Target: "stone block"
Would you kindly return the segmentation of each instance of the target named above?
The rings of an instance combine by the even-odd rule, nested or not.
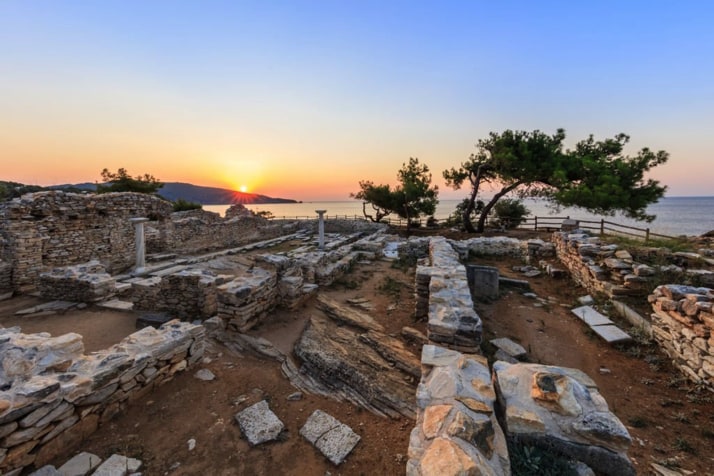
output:
[[[248,441],[253,446],[277,439],[284,428],[284,424],[269,408],[267,401],[263,400],[235,414],[235,418],[240,428],[243,435]]]
[[[316,410],[308,419],[300,430],[300,434],[304,437],[312,444],[327,458],[335,465],[341,464],[347,456],[354,448],[360,440],[360,436],[356,434],[353,430],[330,415],[320,410]]]
[[[584,322],[590,326],[614,325],[614,323],[608,318],[598,312],[590,306],[583,306],[572,309],[571,312]]]
[[[117,454],[113,454],[97,468],[93,475],[94,476],[127,476],[138,471],[141,467],[142,463],[140,460]]]

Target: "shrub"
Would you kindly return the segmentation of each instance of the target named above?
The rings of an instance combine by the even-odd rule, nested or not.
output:
[[[493,221],[496,226],[512,229],[517,227],[526,220],[524,219],[530,212],[524,204],[519,199],[502,199],[495,204],[494,209],[494,213],[495,217]]]
[[[175,212],[186,211],[191,210],[202,209],[202,204],[195,202],[193,202],[180,198],[173,203],[173,211]]]

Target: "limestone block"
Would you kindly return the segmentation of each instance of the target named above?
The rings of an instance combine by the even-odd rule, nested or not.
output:
[[[350,452],[354,449],[361,437],[355,433],[352,429],[347,426],[328,414],[320,410],[315,410],[300,430],[300,434],[304,437],[311,443],[326,457],[335,465],[341,464]]]
[[[81,452],[70,459],[58,469],[63,476],[85,476],[88,474],[102,462],[101,458],[91,453],[85,452]]]
[[[248,441],[253,446],[277,439],[279,435],[284,429],[284,425],[274,413],[269,408],[267,401],[263,400],[235,414],[235,418],[240,427],[242,434]]]
[[[499,399],[505,411],[505,420],[509,438],[517,438],[544,447],[555,448],[563,453],[586,463],[596,471],[605,474],[634,474],[634,469],[625,452],[631,443],[631,437],[622,423],[608,410],[607,405],[590,378],[581,380],[577,378],[581,372],[563,368],[533,364],[508,364],[504,362],[495,362],[494,369]]]
[[[138,471],[142,467],[142,463],[139,459],[130,458],[117,454],[113,454],[97,468],[93,475],[94,476],[127,476]]]

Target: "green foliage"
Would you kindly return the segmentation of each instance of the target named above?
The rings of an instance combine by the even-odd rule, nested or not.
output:
[[[650,423],[646,418],[639,416],[634,416],[628,419],[628,423],[634,428],[643,428],[647,427]]]
[[[574,476],[577,474],[571,461],[553,452],[544,450],[537,447],[516,443],[509,442],[509,452],[511,463],[511,471],[514,476]]]
[[[275,217],[274,216],[272,212],[267,210],[262,210],[255,212],[255,215],[259,217],[267,219],[271,219]]]
[[[398,298],[400,296],[402,287],[403,287],[402,283],[387,275],[377,287],[377,290],[394,298]]]
[[[120,192],[134,192],[150,194],[155,194],[164,184],[150,174],[138,175],[133,179],[124,168],[119,168],[116,173],[111,172],[105,168],[101,173],[103,184],[97,184],[97,193]]]
[[[677,437],[673,445],[676,450],[682,451],[693,454],[696,454],[696,448],[691,445],[687,440],[682,437]]]
[[[630,218],[650,221],[655,217],[645,214],[646,206],[655,202],[663,196],[666,189],[655,180],[644,180],[644,173],[668,160],[668,155],[665,151],[653,152],[644,147],[634,158],[621,154],[630,137],[620,133],[614,138],[596,142],[592,136],[577,144],[574,150],[563,151],[564,129],[558,129],[554,135],[550,136],[537,130],[532,132],[506,130],[501,134],[491,132],[487,139],[479,140],[476,153],[460,166],[442,172],[447,184],[457,190],[468,181],[471,187],[469,206],[464,214],[464,224],[467,230],[482,232],[489,212],[502,197],[512,192],[517,193],[522,197],[541,197],[547,199],[557,206],[581,207],[593,213],[611,215],[620,210]],[[471,223],[469,216],[475,205],[481,184],[498,182],[502,187],[481,210],[476,229]]]
[[[371,180],[359,181],[360,188],[359,192],[351,194],[352,197],[363,201],[363,214],[373,222],[379,222],[385,217],[393,213],[407,220],[410,225],[417,223],[421,215],[433,215],[438,201],[438,187],[430,185],[432,178],[427,165],[419,163],[418,159],[410,158],[408,163],[404,163],[398,174],[399,185],[392,188],[388,185],[375,185]],[[374,215],[369,214],[366,208],[368,203],[374,211]]]
[[[21,183],[6,181],[0,181],[0,202],[4,201],[8,201],[28,193],[32,193],[45,190],[43,187],[35,185],[26,185]]]
[[[524,219],[530,212],[527,207],[523,204],[521,200],[515,199],[503,199],[496,203],[494,207],[495,221],[498,226],[502,226],[508,229],[512,229],[517,227],[526,220]]]
[[[193,210],[202,209],[202,204],[195,202],[193,202],[180,198],[173,203],[173,211],[176,212]]]

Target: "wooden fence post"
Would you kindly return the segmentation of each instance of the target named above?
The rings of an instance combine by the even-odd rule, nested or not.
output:
[[[538,229],[538,216],[535,216],[534,219],[534,230],[537,231]]]
[[[649,240],[650,236],[650,229],[648,228],[646,228],[645,242],[646,244]]]
[[[604,235],[604,223],[605,223],[604,219],[601,219],[600,230],[600,234],[603,235]]]

